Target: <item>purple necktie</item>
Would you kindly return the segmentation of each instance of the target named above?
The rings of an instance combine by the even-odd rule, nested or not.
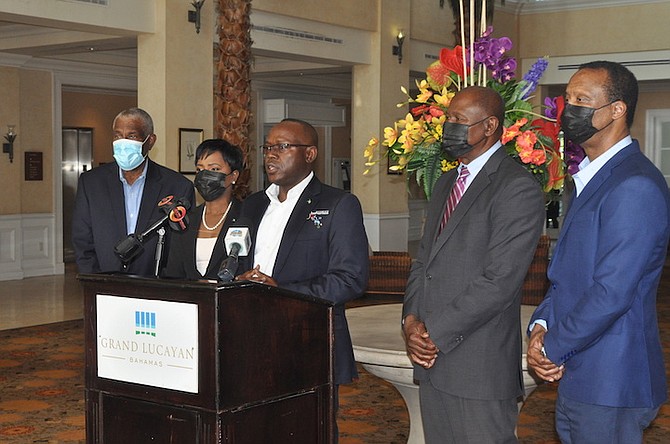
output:
[[[459,202],[463,195],[465,190],[466,179],[470,174],[466,166],[464,164],[460,170],[459,175],[452,189],[447,202],[444,214],[441,221],[438,233],[439,236],[454,209]]]

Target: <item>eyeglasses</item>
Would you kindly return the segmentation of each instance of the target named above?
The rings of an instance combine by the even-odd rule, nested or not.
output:
[[[310,147],[314,145],[302,144],[280,143],[278,144],[269,145],[265,144],[260,146],[260,148],[264,153],[268,153],[272,151],[276,153],[283,153],[287,152],[290,148],[295,147]]]

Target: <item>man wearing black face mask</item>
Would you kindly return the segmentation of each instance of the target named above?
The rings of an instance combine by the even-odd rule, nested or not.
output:
[[[403,306],[403,331],[409,356],[414,365],[414,376],[420,383],[420,400],[426,443],[516,443],[517,398],[523,393],[521,370],[520,305],[521,287],[539,239],[544,219],[544,201],[540,185],[524,168],[507,155],[499,140],[503,132],[504,104],[499,94],[488,88],[473,86],[458,92],[449,106],[442,144],[447,153],[460,160],[461,165],[440,178],[434,189],[417,258],[412,267]]]
[[[236,182],[244,167],[243,153],[239,148],[222,139],[209,139],[200,144],[195,152],[197,174],[193,183],[205,202],[190,213],[190,225],[184,233],[174,233],[171,240],[170,251],[164,275],[166,277],[196,280],[205,278],[216,279],[221,264],[228,255],[224,243],[226,232],[239,215],[241,204],[238,197],[242,197],[235,186]]]
[[[660,277],[665,263],[670,229],[670,200],[667,183],[659,170],[641,152],[637,141],[630,136],[638,92],[637,80],[628,69],[617,63],[600,61],[583,64],[569,81],[566,91],[566,106],[561,122],[565,135],[582,146],[587,155],[574,177],[575,191],[553,254],[548,273],[551,284],[549,291],[531,319],[528,364],[546,381],[559,381],[556,409],[556,427],[562,442],[623,443],[642,443],[642,430],[648,426],[667,396],[666,379],[655,304]]]

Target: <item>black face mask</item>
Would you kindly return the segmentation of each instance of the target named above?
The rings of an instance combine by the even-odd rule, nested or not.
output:
[[[225,173],[207,170],[202,170],[197,173],[194,181],[194,185],[205,201],[210,201],[214,200],[222,195],[226,189],[225,180],[227,176]]]
[[[461,157],[474,149],[474,145],[469,145],[468,140],[469,128],[478,124],[489,118],[487,117],[479,121],[469,125],[449,122],[448,121],[443,124],[443,129],[442,148],[449,157],[456,159]],[[485,135],[481,140],[475,143],[475,145],[479,143],[487,137]]]
[[[604,129],[611,124],[613,120],[604,127],[600,129],[595,128],[592,123],[594,112],[615,102],[611,102],[598,108],[593,108],[589,107],[566,104],[561,117],[561,127],[566,138],[579,145],[588,140],[598,132]]]

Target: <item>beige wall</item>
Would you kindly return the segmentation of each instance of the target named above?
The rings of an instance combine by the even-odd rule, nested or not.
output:
[[[93,159],[92,166],[98,166],[102,163],[112,162],[112,123],[115,116],[122,110],[136,106],[137,102],[136,96],[64,91],[62,95],[62,121],[63,127],[93,128],[92,153]]]
[[[0,208],[0,214],[41,213],[49,213],[53,211],[52,167],[53,163],[52,106],[52,79],[49,72],[0,67],[0,95],[2,102],[0,109],[0,134],[7,134],[7,124],[15,124],[17,137],[14,143],[14,161],[10,164],[8,155],[0,152],[0,189],[5,191]],[[43,152],[43,181],[26,181],[24,174],[24,152]],[[5,142],[4,136],[1,141]]]
[[[156,33],[152,34],[140,35],[138,39],[138,71],[142,73],[138,78],[138,104],[152,115],[158,140],[151,153],[151,158],[159,163],[175,170],[179,169],[179,128],[194,128],[203,129],[203,138],[211,138],[213,134],[213,88],[214,68],[213,64],[214,18],[214,2],[206,2],[202,9],[202,24],[200,33],[196,33],[194,25],[186,21],[187,11],[193,7],[187,2],[180,0],[166,0],[161,2],[156,2]]]
[[[403,117],[406,111],[395,106],[407,99],[400,90],[400,86],[408,86],[409,74],[409,67],[407,63],[399,64],[395,56],[389,51],[386,43],[398,28],[409,29],[410,6],[403,0],[384,0],[379,10],[377,21],[380,32],[373,37],[372,50],[374,60],[372,64],[355,66],[352,88],[352,105],[355,118],[352,122],[352,153],[359,156],[352,164],[353,191],[361,201],[365,213],[378,214],[407,213],[407,196],[404,176],[387,175],[384,162],[369,175],[363,176],[364,168],[362,154],[364,148],[372,136],[382,139],[384,127],[392,124],[394,120]]]
[[[253,0],[252,5],[253,10],[263,11],[305,19],[359,29],[372,31],[376,30],[377,16],[377,3],[384,0],[285,0],[280,1],[274,0]]]
[[[53,163],[54,155],[53,124],[52,77],[49,72],[24,70],[21,74],[20,90],[21,100],[21,118],[18,133],[22,137],[21,152],[34,151],[43,153],[43,181],[20,181],[21,191],[21,213],[52,213],[54,208],[53,181]],[[20,153],[19,163],[24,166],[24,156]]]
[[[21,150],[24,143],[24,129],[20,117],[21,106],[20,95],[20,70],[15,68],[8,68],[0,67],[0,95],[2,102],[0,109],[0,135],[7,134],[7,124],[13,124],[17,125],[16,131],[18,135],[14,144],[14,162],[10,164],[8,154],[0,153],[0,190],[19,190],[23,182],[22,155]],[[0,214],[15,214],[21,212],[21,194],[16,192],[4,194],[0,204]],[[5,142],[4,137],[0,137],[1,142]]]
[[[667,50],[670,46],[670,35],[667,23],[670,16],[670,1],[668,2],[595,9],[578,10],[541,14],[520,15],[520,49],[522,58],[539,57],[544,55],[555,56],[599,54],[651,50]]]
[[[411,0],[410,25],[410,35],[412,39],[419,40],[445,46],[454,46],[453,29],[454,19],[450,8],[447,2],[445,2],[444,8],[439,8],[439,1],[415,0]]]

